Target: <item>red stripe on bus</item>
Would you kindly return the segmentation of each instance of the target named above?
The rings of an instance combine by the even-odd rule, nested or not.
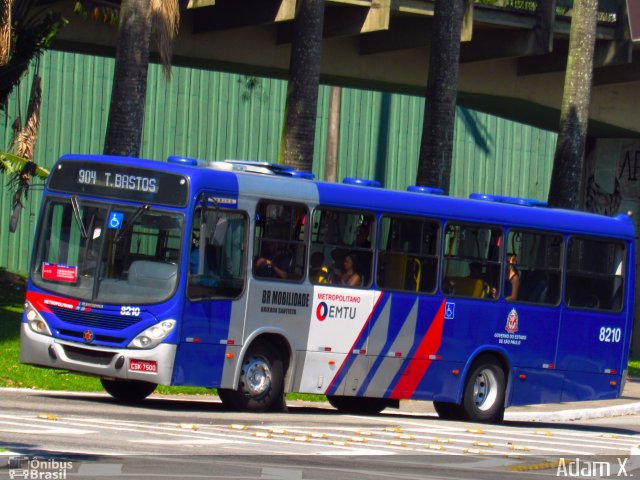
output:
[[[413,358],[405,368],[399,380],[390,396],[392,399],[410,398],[427,371],[432,362],[429,358],[429,355],[435,355],[440,347],[444,321],[445,301],[443,301],[429,328],[414,354]]]

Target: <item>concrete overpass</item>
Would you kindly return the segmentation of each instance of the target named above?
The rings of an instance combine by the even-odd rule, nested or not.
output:
[[[471,108],[551,130],[557,130],[564,78],[570,20],[550,7],[556,0],[542,0],[542,6],[536,10],[536,3],[532,1],[530,11],[474,4],[465,17],[459,81],[459,104]],[[426,87],[434,0],[327,0],[321,72],[323,83],[385,90],[423,95]],[[174,64],[270,76],[287,77],[295,0],[190,0],[190,9],[183,12],[179,35],[174,51]],[[634,12],[635,0],[600,0],[610,10],[602,12],[598,28],[589,131],[589,136],[603,138],[640,138],[640,116],[637,105],[640,98],[640,43],[633,43],[634,28],[640,18],[640,12]],[[61,49],[113,55],[116,35],[114,27],[83,18],[71,12],[73,1],[61,0],[51,2],[54,9],[63,11],[70,22],[54,46]],[[627,15],[627,2],[631,7],[631,22]],[[562,6],[566,0],[557,0]]]

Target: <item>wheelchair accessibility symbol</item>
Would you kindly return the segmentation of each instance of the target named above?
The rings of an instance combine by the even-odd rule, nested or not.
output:
[[[112,212],[108,223],[108,228],[113,229],[120,229],[122,226],[123,221],[124,217],[124,213],[122,212]]]
[[[446,302],[445,307],[444,318],[447,319],[454,319],[455,315],[455,303],[451,302]]]

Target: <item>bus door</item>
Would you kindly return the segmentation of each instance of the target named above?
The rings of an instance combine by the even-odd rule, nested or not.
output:
[[[628,336],[623,297],[625,282],[626,260],[628,253],[623,242],[574,236],[568,239],[564,299],[565,307],[563,313],[558,344],[558,354],[557,367],[566,371],[566,378],[563,390],[562,401],[612,398],[616,396],[620,383],[621,370],[627,367],[622,364],[625,357],[625,340]]]
[[[187,274],[186,301],[174,374],[174,385],[221,386],[227,349],[239,349],[242,344],[244,308],[234,308],[235,303],[244,305],[246,270],[246,238],[248,219],[245,213],[228,207],[235,206],[236,202],[222,202],[218,197],[212,202],[213,197],[203,196],[203,201],[194,209],[192,227],[187,239],[190,244],[183,259]]]

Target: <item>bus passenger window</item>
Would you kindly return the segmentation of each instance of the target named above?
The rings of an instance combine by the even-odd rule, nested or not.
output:
[[[438,252],[439,224],[435,221],[416,218],[383,216],[380,223],[380,241],[378,249],[377,284],[383,289],[423,293],[434,293],[437,287],[438,263]]]
[[[296,205],[262,201],[258,205],[256,211],[256,225],[255,229],[253,271],[256,277],[268,279],[301,281],[304,275],[306,251],[304,230],[307,218],[307,211],[305,205]]]
[[[189,267],[188,296],[192,299],[217,298],[237,298],[242,292],[244,287],[245,271],[245,241],[246,217],[242,212],[222,211],[214,207],[204,209],[200,207],[195,211],[193,228],[191,236],[191,249],[189,255]]]
[[[551,305],[557,305],[560,299],[561,275],[562,277],[561,267],[563,240],[562,235],[515,230],[511,230],[508,235],[507,249],[510,254],[514,254],[517,259],[516,269],[518,273],[520,285],[518,291],[518,298],[512,301]]]
[[[499,228],[486,226],[448,223],[446,227],[444,241],[444,255],[442,270],[442,291],[444,295],[484,299],[495,299],[499,297],[501,290],[502,267],[500,261],[502,232]]]
[[[623,243],[601,240],[573,237],[568,242],[568,252],[565,297],[565,301],[569,307],[611,311],[619,311],[622,307],[622,295],[624,287],[624,265],[626,257],[626,251]]]
[[[374,220],[373,214],[360,212],[319,208],[314,211],[312,216],[311,245],[311,256],[309,274],[310,283],[319,284],[323,283],[351,287],[369,287],[372,281],[373,245],[375,237]]]

